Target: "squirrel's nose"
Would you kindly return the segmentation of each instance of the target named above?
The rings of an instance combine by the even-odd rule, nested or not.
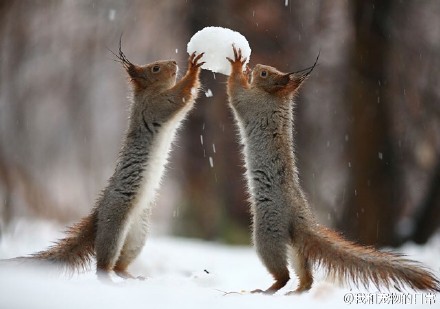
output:
[[[176,65],[177,65],[177,62],[176,61],[172,61],[173,64]]]

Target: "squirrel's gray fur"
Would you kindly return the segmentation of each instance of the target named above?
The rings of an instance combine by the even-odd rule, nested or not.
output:
[[[274,284],[264,292],[273,293],[282,288],[290,279],[288,265],[290,261],[300,281],[296,292],[308,291],[313,284],[312,265],[322,265],[328,274],[342,281],[349,281],[367,286],[371,282],[377,287],[394,285],[398,287],[405,284],[414,289],[439,291],[439,281],[432,273],[412,261],[403,258],[397,254],[382,252],[355,244],[344,239],[336,233],[318,224],[311,210],[299,182],[294,150],[293,127],[293,99],[304,80],[308,77],[315,65],[307,70],[294,73],[283,73],[272,67],[263,65],[256,65],[252,72],[252,78],[249,84],[247,74],[243,73],[244,60],[241,55],[241,51],[234,48],[234,59],[228,58],[232,66],[232,72],[228,80],[227,90],[230,104],[239,129],[244,153],[253,222],[253,241],[260,258],[275,280]]]
[[[96,255],[98,277],[107,280],[111,271],[125,278],[134,278],[127,271],[127,267],[140,252],[145,242],[149,215],[167,160],[169,150],[177,129],[193,106],[199,90],[199,74],[202,63],[198,62],[203,54],[197,56],[194,54],[189,58],[187,74],[176,84],[177,64],[174,60],[158,61],[142,66],[132,65],[119,48],[119,54],[115,55],[128,73],[133,91],[129,124],[115,170],[98,200],[90,215],[68,229],[67,236],[48,249],[29,256],[15,259],[22,261],[30,260],[50,262],[71,271],[85,267],[90,261]]]

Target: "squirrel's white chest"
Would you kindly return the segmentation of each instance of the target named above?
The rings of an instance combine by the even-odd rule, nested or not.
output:
[[[151,148],[152,150],[150,154],[143,174],[141,186],[136,200],[136,204],[135,208],[140,211],[149,207],[155,201],[156,193],[160,185],[162,177],[164,173],[168,159],[171,146],[176,134],[176,132],[186,114],[187,111],[183,110],[170,121],[169,121],[162,126],[155,139]]]

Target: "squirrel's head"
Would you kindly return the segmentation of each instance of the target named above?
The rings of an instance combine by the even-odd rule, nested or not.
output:
[[[295,73],[296,72],[288,73],[284,73],[279,71],[275,68],[270,66],[265,65],[257,64],[252,71],[251,85],[272,94],[279,95],[286,94],[284,95],[295,94],[301,85],[306,79],[308,75]]]
[[[116,61],[122,64],[129,76],[132,85],[135,92],[138,91],[151,90],[156,92],[160,92],[168,89],[172,87],[176,84],[176,78],[178,67],[176,61],[172,60],[163,60],[154,62],[146,65],[140,66],[131,63],[126,57],[121,48],[121,41],[120,39],[119,48],[119,54],[112,53],[117,57]]]
[[[178,68],[176,61],[172,60],[161,60],[142,66],[138,66],[131,64],[127,66],[123,65],[130,77],[131,82],[135,90],[138,91],[153,89],[156,91],[166,90],[172,87],[176,84],[176,76]]]
[[[275,68],[267,65],[257,64],[252,71],[251,85],[255,87],[259,88],[269,93],[279,95],[287,95],[287,96],[295,94],[304,81],[306,80],[315,67],[319,58],[319,54],[314,64],[310,67],[303,70],[288,73],[284,73],[279,71]]]

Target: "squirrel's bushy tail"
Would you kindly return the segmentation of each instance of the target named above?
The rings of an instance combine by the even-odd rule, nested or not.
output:
[[[66,237],[58,241],[52,246],[46,250],[35,253],[27,257],[17,258],[20,259],[30,259],[45,262],[56,265],[71,273],[78,270],[87,268],[94,254],[94,246],[96,234],[97,216],[96,211],[93,211],[92,213],[67,229],[66,233]]]
[[[320,225],[316,225],[306,230],[302,236],[304,238],[298,247],[299,251],[306,257],[308,261],[316,266],[322,266],[326,271],[329,276],[343,282],[352,281],[356,286],[362,285],[368,288],[369,284],[373,283],[377,288],[394,286],[398,289],[406,285],[415,290],[424,290],[440,292],[440,281],[430,271],[424,268],[414,261],[405,258],[401,255],[395,253],[385,252],[381,252],[371,247],[365,247],[346,240],[336,232]]]

